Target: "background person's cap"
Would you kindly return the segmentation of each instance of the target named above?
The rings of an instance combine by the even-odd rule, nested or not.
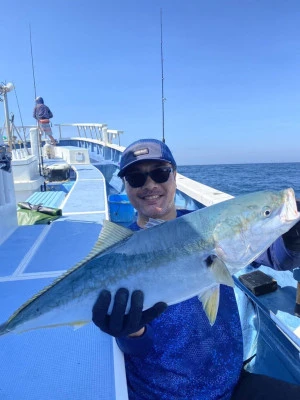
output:
[[[119,177],[124,177],[126,169],[136,163],[141,161],[148,160],[158,160],[168,162],[172,164],[176,169],[176,163],[170,150],[166,144],[161,141],[154,139],[142,139],[133,143],[126,148],[123,153],[121,157],[120,164],[120,170],[118,174]]]

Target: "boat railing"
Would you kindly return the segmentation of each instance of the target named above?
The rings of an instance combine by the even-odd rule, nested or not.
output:
[[[93,139],[104,143],[105,144],[116,144],[120,146],[120,137],[123,132],[124,131],[118,130],[107,129],[107,124],[91,123],[75,123],[73,124],[55,124],[54,126],[58,127],[59,133],[59,140],[68,137],[74,136],[74,129],[76,129],[78,137],[86,139]],[[66,132],[68,134],[66,137]]]
[[[74,138],[74,137],[86,140],[90,140],[100,142],[103,146],[112,145],[116,145],[120,146],[120,138],[124,131],[118,130],[108,129],[107,124],[91,123],[76,123],[72,124],[54,124],[54,127],[58,127],[58,133],[53,129],[54,136],[60,138],[58,140]],[[29,155],[28,144],[30,137],[30,133],[31,129],[39,129],[38,125],[31,125],[15,126],[13,123],[10,128],[11,130],[11,142],[13,159],[19,159]],[[8,143],[6,132],[6,128],[0,128],[0,135],[3,134],[4,143]]]
[[[37,127],[36,125],[30,125],[16,126],[12,123],[10,127],[11,134],[12,150],[18,148],[22,147],[26,148],[26,143],[29,139],[30,129],[34,128],[38,128]],[[3,139],[4,143],[8,144],[8,138],[9,136],[5,127],[1,128],[0,129],[0,136],[4,135],[3,136]]]

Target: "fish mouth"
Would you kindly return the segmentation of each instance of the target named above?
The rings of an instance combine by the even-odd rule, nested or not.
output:
[[[282,222],[291,222],[296,220],[300,220],[300,214],[297,209],[297,204],[296,202],[294,190],[291,188],[284,190],[284,206],[280,214],[280,218]]]

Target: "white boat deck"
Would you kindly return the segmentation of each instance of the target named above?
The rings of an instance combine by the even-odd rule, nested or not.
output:
[[[75,331],[68,327],[36,330],[18,335],[14,334],[1,336],[0,357],[2,366],[0,374],[0,399],[11,400],[69,399],[76,400],[88,399],[90,400],[127,399],[126,381],[123,357],[112,338],[102,332],[91,323],[84,327]],[[103,219],[108,217],[104,179],[99,170],[90,165],[74,165],[77,175],[77,180],[68,196],[62,204],[63,216],[49,225],[19,226],[0,247],[0,301],[1,305],[0,323],[4,322],[20,305],[41,289],[52,282],[55,278],[81,260],[92,248],[101,230]]]

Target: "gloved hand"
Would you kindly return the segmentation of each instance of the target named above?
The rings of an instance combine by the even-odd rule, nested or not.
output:
[[[142,291],[137,290],[132,293],[131,300],[131,306],[128,314],[125,315],[125,312],[129,296],[129,290],[122,288],[116,292],[111,316],[107,314],[111,300],[111,293],[106,290],[101,291],[99,296],[93,307],[92,312],[93,313],[92,320],[101,330],[115,337],[127,336],[138,331],[157,317],[167,308],[167,304],[163,302],[156,303],[153,307],[142,312],[144,296]]]
[[[285,245],[289,250],[296,251],[300,252],[300,221],[292,227],[289,231],[282,235]],[[300,211],[300,200],[296,200],[297,206],[297,210]]]

